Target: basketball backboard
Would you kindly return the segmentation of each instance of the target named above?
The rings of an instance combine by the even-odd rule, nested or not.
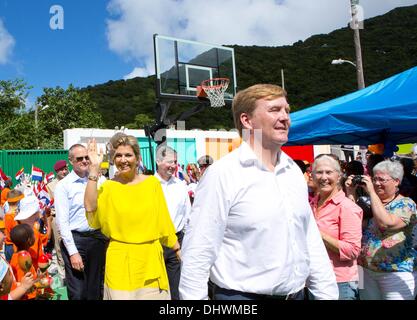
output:
[[[154,39],[155,63],[156,79],[157,83],[156,87],[158,99],[164,100],[185,101],[198,101],[197,92],[197,87],[205,80],[213,78],[230,78],[230,83],[224,95],[226,104],[230,104],[236,92],[236,75],[235,68],[234,49],[228,47],[174,38],[155,34]]]

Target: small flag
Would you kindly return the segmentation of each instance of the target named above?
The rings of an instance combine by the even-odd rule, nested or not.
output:
[[[46,175],[44,181],[45,179],[44,183],[46,184],[50,182],[54,179],[54,174],[55,173],[51,172],[50,173]]]
[[[43,205],[44,207],[49,205],[51,201],[49,194],[45,186],[39,191],[39,192],[37,196],[41,203],[43,203]]]
[[[180,180],[184,180],[184,177],[183,170],[180,164],[178,162],[176,170],[174,174],[174,176],[180,179]]]
[[[16,173],[15,178],[16,180],[20,180],[24,172],[24,167],[23,167]]]
[[[8,181],[8,178],[6,174],[5,174],[1,168],[0,169],[0,180],[6,181],[7,179]]]
[[[35,181],[42,181],[43,177],[43,171],[40,169],[36,167],[32,166],[32,171],[31,176],[32,174],[32,180]]]

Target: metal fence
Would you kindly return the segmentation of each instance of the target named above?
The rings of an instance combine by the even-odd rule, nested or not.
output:
[[[53,166],[57,160],[68,160],[68,150],[56,149],[52,150],[0,150],[0,166],[3,171],[9,176],[13,177],[13,182],[14,186],[17,182],[15,179],[15,175],[23,166],[25,173],[31,174],[32,165],[41,169],[46,173],[53,172]]]

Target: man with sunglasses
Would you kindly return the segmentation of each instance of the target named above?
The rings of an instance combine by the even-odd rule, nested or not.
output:
[[[107,240],[99,230],[91,229],[88,224],[85,213],[84,202],[84,195],[88,179],[97,181],[99,177],[90,175],[88,171],[90,162],[87,154],[87,150],[82,144],[75,144],[69,150],[69,161],[74,169],[57,184],[54,194],[57,225],[60,231],[62,239],[60,245],[65,265],[66,283],[69,300],[97,300],[102,299],[102,290],[104,278],[105,250],[106,250]]]

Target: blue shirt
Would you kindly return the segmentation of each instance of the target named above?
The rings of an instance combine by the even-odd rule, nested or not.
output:
[[[71,231],[85,232],[93,230],[89,226],[86,218],[84,204],[84,195],[88,179],[79,177],[74,171],[72,171],[57,184],[54,194],[54,202],[56,214],[56,222],[64,244],[70,256],[78,252],[78,251],[75,245]]]

